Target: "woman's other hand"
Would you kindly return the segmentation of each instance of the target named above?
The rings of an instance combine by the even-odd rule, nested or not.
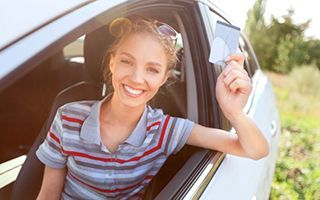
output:
[[[240,114],[242,114],[243,110],[252,89],[252,85],[251,80],[246,71],[243,67],[244,61],[245,58],[243,54],[233,54],[228,56],[226,60],[227,64],[226,68],[222,72],[219,76],[217,80],[216,90],[216,94],[218,102],[225,116],[231,121],[235,118]]]

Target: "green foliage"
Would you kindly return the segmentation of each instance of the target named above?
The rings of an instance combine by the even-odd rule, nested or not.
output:
[[[320,56],[319,52],[320,48],[320,40],[316,39],[309,39],[305,44],[306,47],[304,48],[308,49],[308,60],[307,64],[309,64],[314,63],[320,71]]]
[[[293,22],[294,10],[288,10],[288,13],[279,19],[272,17],[270,23],[266,25],[264,18],[266,0],[256,0],[256,1],[253,7],[248,13],[248,19],[246,23],[246,31],[262,68],[277,72],[286,73],[290,72],[295,67],[303,65],[315,64],[320,70],[320,41],[316,39],[305,38],[304,33],[307,28],[308,28],[311,21],[309,20],[303,23],[297,24]]]
[[[251,33],[258,28],[259,29],[265,26],[265,23],[263,15],[264,15],[266,3],[266,0],[257,0],[252,9],[248,11],[247,15],[249,15],[248,19],[246,23],[246,29],[250,35],[250,33]]]
[[[290,60],[291,49],[295,48],[294,47],[294,45],[290,36],[288,34],[287,37],[283,38],[281,38],[277,47],[276,51],[275,52],[279,55],[276,55],[275,63],[273,68],[275,71],[284,73],[290,71],[293,65],[291,58]]]
[[[277,98],[277,105],[280,112],[280,118],[282,127],[281,131],[278,156],[275,173],[270,196],[270,199],[281,200],[292,199],[307,200],[320,199],[320,162],[319,158],[320,152],[320,126],[319,122],[320,116],[320,103],[317,97],[320,97],[320,90],[316,87],[320,76],[320,72],[313,66],[302,66],[296,68],[288,75],[274,76],[276,74],[268,73],[273,83],[274,90]]]

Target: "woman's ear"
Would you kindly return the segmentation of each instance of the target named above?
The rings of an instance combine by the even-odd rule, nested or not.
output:
[[[113,54],[110,54],[109,67],[111,73],[113,73],[115,63],[115,59]]]
[[[171,75],[172,71],[170,70],[168,70],[165,74],[164,80],[162,81],[161,85],[163,85],[172,74]]]

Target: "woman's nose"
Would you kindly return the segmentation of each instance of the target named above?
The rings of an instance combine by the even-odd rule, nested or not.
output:
[[[144,75],[143,70],[135,68],[137,69],[133,70],[132,74],[131,75],[131,80],[137,83],[143,83],[144,81]]]

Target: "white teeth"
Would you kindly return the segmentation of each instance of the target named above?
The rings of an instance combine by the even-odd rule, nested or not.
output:
[[[128,92],[133,95],[138,95],[142,93],[144,91],[140,90],[133,89],[126,85],[124,85],[124,87],[126,90]]]

